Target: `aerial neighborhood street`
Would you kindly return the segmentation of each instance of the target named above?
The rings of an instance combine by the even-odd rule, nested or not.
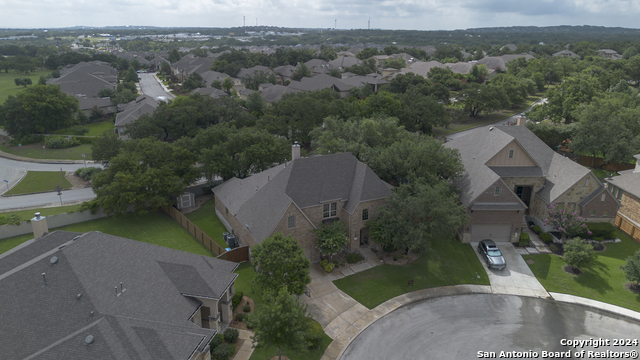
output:
[[[308,360],[525,358],[639,358],[640,325],[640,30],[594,26],[500,27],[441,31],[360,29],[341,30],[333,17],[331,29],[257,26],[184,28],[133,26],[0,30],[0,133],[0,346],[3,359],[69,359]]]

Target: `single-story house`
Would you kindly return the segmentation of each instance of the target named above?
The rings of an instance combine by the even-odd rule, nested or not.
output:
[[[37,239],[28,241],[0,256],[0,313],[2,332],[0,343],[4,359],[173,359],[210,360],[209,343],[216,334],[224,330],[232,319],[231,301],[234,293],[236,263],[225,261],[97,232],[81,233],[55,231]]]

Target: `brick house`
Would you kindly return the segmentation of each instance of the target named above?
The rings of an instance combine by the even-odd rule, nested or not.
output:
[[[635,239],[640,241],[640,155],[635,155],[636,161],[636,165],[635,169],[621,171],[619,176],[613,177],[606,179],[607,184],[607,188],[612,195],[622,204],[618,211],[615,224]]]
[[[0,315],[2,319],[3,335],[0,340],[4,359],[168,359],[211,360],[209,344],[213,337],[224,330],[232,320],[231,300],[234,294],[234,282],[238,275],[233,273],[239,264],[105,234],[96,231],[83,234],[63,231],[56,231],[36,239],[28,241],[0,255]]]
[[[445,144],[446,147],[459,149],[466,172],[458,185],[461,192],[460,200],[467,208],[467,213],[471,220],[468,226],[462,230],[460,236],[463,242],[478,241],[485,238],[491,238],[497,241],[517,241],[522,230],[523,216],[528,215],[530,219],[546,231],[552,230],[550,226],[545,227],[543,222],[548,216],[548,210],[551,203],[565,204],[574,207],[579,214],[591,222],[613,222],[620,203],[610,193],[606,191],[598,178],[588,169],[555,152],[524,126],[502,126],[498,127],[483,127],[467,135]]]
[[[391,186],[377,177],[372,170],[349,153],[344,153],[301,158],[299,144],[292,147],[292,161],[272,168],[244,179],[233,178],[214,188],[216,212],[227,228],[235,234],[241,244],[252,246],[259,243],[276,232],[295,237],[304,250],[306,256],[315,261],[320,260],[320,254],[315,244],[318,236],[310,231],[324,224],[339,220],[344,224],[348,232],[350,241],[348,248],[351,252],[358,250],[361,242],[368,239],[367,220],[374,217],[378,208],[385,203],[385,199],[390,193]]]

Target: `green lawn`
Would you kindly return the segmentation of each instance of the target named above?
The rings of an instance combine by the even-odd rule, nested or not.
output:
[[[203,231],[217,242],[224,250],[227,246],[224,241],[222,233],[227,231],[215,212],[215,202],[213,199],[203,204],[199,209],[186,215],[186,217],[195,223]]]
[[[413,263],[405,266],[391,265],[381,265],[353,275],[334,281],[336,286],[362,304],[370,309],[392,298],[405,293],[427,288],[461,284],[475,284],[488,285],[489,281],[486,272],[469,244],[463,244],[454,239],[433,242],[430,250]],[[408,280],[414,280],[413,285],[408,285]]]
[[[82,205],[80,203],[75,205],[70,205],[59,207],[55,207],[43,208],[27,210],[16,211],[4,212],[0,213],[0,214],[5,215],[9,215],[14,214],[18,216],[22,220],[28,220],[34,217],[35,212],[40,212],[42,216],[48,216],[60,214],[69,212],[73,212],[79,210]]]
[[[263,300],[261,294],[255,291],[251,288],[251,282],[256,274],[250,262],[244,262],[234,271],[240,275],[235,282],[235,288],[236,292],[243,292],[244,295],[251,297],[254,301],[255,309],[258,309],[263,306]],[[292,360],[315,360],[320,359],[329,345],[333,340],[325,334],[325,339],[319,349],[303,353],[284,348],[282,354],[287,356]],[[278,349],[274,347],[269,348],[256,348],[249,360],[268,360],[272,357],[278,354]]]
[[[55,191],[56,187],[59,186],[63,189],[68,189],[72,187],[71,183],[58,171],[49,172],[47,171],[28,171],[25,177],[14,187],[4,195],[10,195],[29,194],[33,193]]]
[[[3,104],[9,95],[15,95],[26,87],[23,86],[15,86],[14,79],[18,77],[22,78],[27,77],[31,79],[34,85],[38,83],[40,76],[46,76],[52,71],[46,70],[39,70],[27,75],[19,74],[14,71],[10,71],[9,73],[5,73],[4,71],[0,72],[0,105]]]
[[[452,123],[446,128],[433,128],[434,135],[439,136],[447,135],[477,127],[494,123],[512,116],[521,113],[538,100],[540,99],[540,95],[528,96],[527,100],[520,106],[509,109],[506,109],[483,115],[477,118],[470,118],[463,123]]]
[[[90,131],[84,136],[100,136],[106,131],[114,132],[114,124],[112,120],[107,120],[105,121],[99,122],[82,125],[77,125],[73,127],[65,129],[56,130],[54,133],[60,135],[76,135],[75,129],[85,128]]]
[[[587,167],[600,179],[603,180],[607,178],[611,175],[613,176],[617,176],[620,175],[616,172],[609,171],[598,168]]]
[[[159,212],[155,212],[144,215],[140,215],[131,213],[94,220],[84,222],[50,230],[62,230],[82,233],[92,231],[100,231],[104,233],[184,251],[207,256],[213,256],[210,252],[175,221],[165,214]],[[5,251],[33,237],[29,234],[23,236],[0,240],[0,247],[1,251]]]
[[[1,254],[19,245],[28,240],[33,239],[33,235],[34,234],[30,233],[28,234],[22,235],[10,238],[0,240],[0,254]]]
[[[640,296],[626,289],[625,285],[628,281],[624,278],[624,274],[619,267],[625,263],[625,259],[640,249],[640,245],[631,239],[617,228],[615,236],[621,239],[623,243],[605,243],[607,249],[603,252],[599,252],[597,261],[591,270],[584,270],[582,274],[576,276],[568,274],[562,269],[566,264],[561,257],[553,254],[546,254],[522,256],[526,260],[533,260],[535,264],[528,264],[535,275],[541,283],[548,291],[569,294],[596,300],[635,310],[640,312]]]
[[[0,144],[0,151],[1,151],[15,155],[36,159],[46,159],[83,160],[82,154],[85,154],[87,160],[91,160],[91,144],[85,144],[65,149],[43,149],[44,142],[37,143],[28,145],[24,145],[20,147],[16,146],[10,146],[8,142],[9,139],[5,137],[5,141]]]

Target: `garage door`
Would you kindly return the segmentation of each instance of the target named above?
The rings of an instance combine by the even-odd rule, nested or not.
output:
[[[480,241],[484,239],[491,239],[497,242],[510,242],[511,236],[512,225],[473,225],[472,232],[471,241],[476,242]]]

